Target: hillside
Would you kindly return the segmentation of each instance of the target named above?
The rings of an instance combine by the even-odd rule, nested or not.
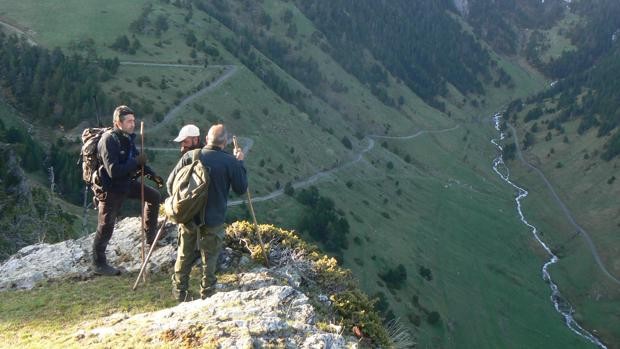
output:
[[[46,152],[45,165],[25,171],[33,186],[50,187],[48,169],[53,164],[59,196],[73,203],[74,222],[81,222],[82,188],[74,162],[80,129],[101,120],[108,124],[114,104],[125,103],[135,108],[145,125],[146,151],[157,171],[165,176],[179,157],[172,140],[183,123],[194,122],[204,130],[213,122],[224,121],[249,151],[246,164],[258,219],[294,230],[337,258],[359,278],[363,290],[378,300],[377,307],[387,319],[399,317],[415,335],[420,347],[590,347],[590,343],[567,329],[549,300],[550,288],[539,275],[547,256],[516,214],[512,189],[491,169],[498,150],[490,141],[498,136],[490,117],[517,99],[525,101],[548,87],[563,51],[580,49],[566,32],[588,18],[583,12],[568,10],[565,1],[516,2],[488,5],[473,0],[458,12],[450,2],[419,2],[395,1],[388,6],[374,1],[349,2],[257,1],[137,1],[130,4],[114,0],[102,5],[93,1],[73,1],[35,6],[29,1],[4,3],[0,16],[37,45],[14,44],[33,60],[6,60],[13,74],[49,86],[68,69],[51,70],[48,79],[31,74],[26,62],[44,63],[58,56],[90,73],[86,83],[69,74],[64,88],[55,89],[54,104],[36,98],[38,91],[25,86],[19,90],[3,74],[3,105],[11,105],[2,120],[24,118],[34,125],[30,134]],[[615,162],[601,162],[592,152],[602,153],[611,134],[589,146],[576,139],[577,121],[567,121],[568,144],[555,134],[548,148],[531,146],[524,155],[548,175],[580,225],[591,234],[608,272],[618,276],[613,204],[618,182]],[[531,190],[524,208],[561,258],[551,275],[575,309],[575,316],[587,329],[595,329],[610,348],[620,335],[613,326],[618,300],[583,239],[578,238],[539,179],[516,161],[507,161],[515,179]],[[534,123],[520,121],[532,107],[526,105],[517,117],[505,113],[521,139]],[[588,147],[589,160],[583,161],[584,176],[572,176],[572,156],[583,148]],[[78,19],[68,27],[45,13],[71,13]],[[229,219],[249,219],[246,206],[236,201]],[[126,205],[128,216],[135,215],[136,205]],[[26,243],[11,245],[12,252]],[[84,94],[79,86],[92,86]],[[553,161],[545,160],[553,148]]]

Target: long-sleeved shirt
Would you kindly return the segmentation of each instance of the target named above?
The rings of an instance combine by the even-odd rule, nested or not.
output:
[[[236,194],[241,195],[246,192],[248,185],[246,170],[242,161],[237,160],[234,156],[213,145],[203,147],[200,153],[200,158],[203,163],[209,170],[210,183],[208,189],[208,196],[207,203],[204,210],[204,224],[208,227],[214,227],[224,223],[227,209],[227,204],[228,194],[231,188]],[[173,182],[177,172],[184,166],[192,163],[192,151],[188,151],[180,160],[170,174],[167,181],[167,189],[169,194],[171,194]]]
[[[135,158],[139,153],[134,142],[136,134],[127,134],[116,128],[112,130],[104,133],[98,143],[98,155],[103,166],[99,170],[99,174],[103,190],[107,192],[128,192],[131,180],[135,177],[139,167]],[[153,174],[154,172],[147,166],[145,166],[145,174]]]

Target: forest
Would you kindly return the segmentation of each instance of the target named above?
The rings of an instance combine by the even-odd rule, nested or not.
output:
[[[546,99],[552,98],[558,102],[554,111],[558,116],[548,124],[550,128],[560,128],[564,122],[577,119],[581,121],[577,133],[582,134],[591,129],[596,129],[598,138],[610,136],[601,153],[601,158],[608,161],[620,154],[620,133],[617,128],[620,123],[620,108],[617,103],[620,99],[620,31],[620,3],[616,1],[597,0],[605,5],[593,6],[588,2],[581,1],[573,4],[571,10],[587,19],[583,24],[572,29],[569,34],[573,44],[578,48],[573,51],[565,51],[558,59],[552,60],[540,68],[558,81],[552,88],[537,95],[527,102],[540,104]],[[525,121],[534,120],[538,116],[527,114]]]
[[[377,90],[386,84],[386,74],[377,69],[365,52],[370,52],[373,58],[379,60],[391,75],[402,81],[429,104],[442,109],[441,103],[435,97],[447,95],[447,82],[453,85],[463,94],[484,94],[483,81],[490,82],[493,78],[493,71],[502,76],[501,70],[491,58],[487,50],[451,16],[446,11],[453,6],[447,1],[421,1],[413,2],[401,0],[391,2],[391,6],[386,6],[381,2],[368,0],[356,1],[297,1],[299,7],[321,30],[330,43],[330,53],[342,66],[359,79]],[[497,80],[498,84],[510,82]]]
[[[109,109],[112,104],[101,90],[99,83],[108,79],[115,73],[119,65],[118,59],[102,59],[90,60],[78,55],[67,56],[58,48],[51,50],[31,45],[16,36],[9,36],[0,32],[0,86],[3,98],[9,103],[32,118],[46,125],[63,129],[69,129],[86,119],[94,119],[98,112],[96,106]]]

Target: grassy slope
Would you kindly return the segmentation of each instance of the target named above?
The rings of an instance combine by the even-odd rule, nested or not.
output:
[[[392,124],[391,135],[407,135],[421,129],[441,129],[460,124],[460,129],[442,134],[427,134],[412,140],[387,142],[390,149],[398,146],[400,154],[409,153],[413,159],[412,166],[378,145],[362,161],[344,169],[318,185],[322,193],[332,198],[347,214],[351,229],[351,247],[345,253],[345,264],[354,270],[369,293],[381,291],[387,294],[395,312],[406,320],[409,315],[425,316],[412,300],[414,293],[424,308],[441,313],[442,325],[432,326],[423,321],[418,333],[421,347],[541,347],[545,346],[588,347],[566,329],[548,301],[549,289],[540,279],[538,248],[516,218],[510,189],[497,180],[490,168],[494,151],[488,140],[492,136],[490,124],[467,124],[462,122],[489,115],[512,97],[529,93],[540,86],[540,78],[533,78],[517,65],[503,60],[499,62],[515,78],[519,91],[493,90],[487,100],[487,112],[480,114],[467,105],[460,108],[449,104],[452,120],[427,107],[402,85],[391,83],[390,94],[405,96],[406,106],[403,112],[384,107],[353,77],[347,74],[321,50],[305,41],[314,29],[309,21],[296,15],[303,55],[312,55],[320,62],[323,74],[344,83],[349,89],[344,93],[330,93],[330,98],[341,103],[339,112],[316,97],[311,103],[322,112],[320,124],[314,125],[294,107],[283,102],[250,72],[243,68],[220,88],[196,101],[228,124],[235,133],[253,138],[255,142],[247,162],[251,176],[251,186],[256,195],[272,191],[275,184],[306,177],[353,155],[340,144],[340,138],[360,129],[366,133],[382,133],[384,123]],[[150,37],[138,36],[144,48],[134,56],[118,56],[122,59],[190,63],[189,50],[180,38],[185,26],[202,25],[201,33],[221,51],[223,63],[240,64],[207,34],[216,30],[222,35],[233,35],[215,21],[195,10],[191,24],[184,24],[176,7],[155,5],[157,11],[166,11],[177,20],[162,37],[171,43],[161,48],[152,45],[156,40]],[[78,21],[68,28],[46,16],[39,19],[41,8],[25,2],[3,5],[3,14],[35,30],[35,40],[50,46],[66,44],[88,30],[90,22]],[[126,34],[128,24],[138,16],[142,5],[110,2],[109,14],[123,8],[121,16],[98,16],[101,6],[90,0],[71,10],[81,17],[96,16],[99,30],[93,35],[101,55],[119,55],[104,47],[121,34]],[[293,225],[299,206],[290,198],[255,205],[260,220]],[[400,263],[407,267],[408,279],[404,288],[391,294],[376,275]],[[194,81],[180,73],[167,75],[172,80],[172,88],[161,92],[163,101],[176,100],[176,90],[186,92]],[[292,4],[266,0],[264,6],[274,19],[274,33],[283,30],[277,22],[282,9]],[[176,159],[172,154],[157,153],[156,166],[164,173]],[[156,85],[161,72],[148,73],[151,68],[123,67],[132,76],[149,75]],[[206,117],[189,107],[181,113],[184,121],[205,122]],[[429,283],[418,275],[419,266],[431,268],[434,279]],[[133,79],[128,84],[137,96],[149,95],[147,85],[140,90]],[[169,129],[150,142],[156,143],[171,139],[176,130]],[[241,110],[241,119],[230,117],[235,109]],[[325,126],[334,128],[334,136],[322,131]],[[387,171],[388,160],[395,165],[393,170]],[[361,238],[361,246],[352,242],[356,236]],[[277,170],[278,164],[284,164],[284,174]],[[354,184],[350,190],[344,183],[349,180]],[[124,86],[123,79],[116,79],[116,85]],[[361,149],[366,143],[361,141],[354,146]],[[265,167],[258,166],[261,159],[266,161]],[[165,109],[164,103],[158,102],[157,107]],[[73,25],[82,27],[73,32]]]
[[[549,47],[543,54],[541,58],[543,62],[547,62],[552,58],[557,58],[565,51],[575,50],[575,46],[572,45],[569,38],[567,38],[566,34],[570,29],[578,24],[580,20],[580,18],[569,11],[566,11],[566,16],[555,26],[542,33],[547,37],[546,43]]]

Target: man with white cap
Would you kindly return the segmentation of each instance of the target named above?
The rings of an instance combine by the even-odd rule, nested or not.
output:
[[[202,146],[200,139],[200,131],[198,127],[192,124],[189,124],[182,127],[174,141],[180,143],[181,149],[181,155],[185,154],[187,151],[204,147]]]

